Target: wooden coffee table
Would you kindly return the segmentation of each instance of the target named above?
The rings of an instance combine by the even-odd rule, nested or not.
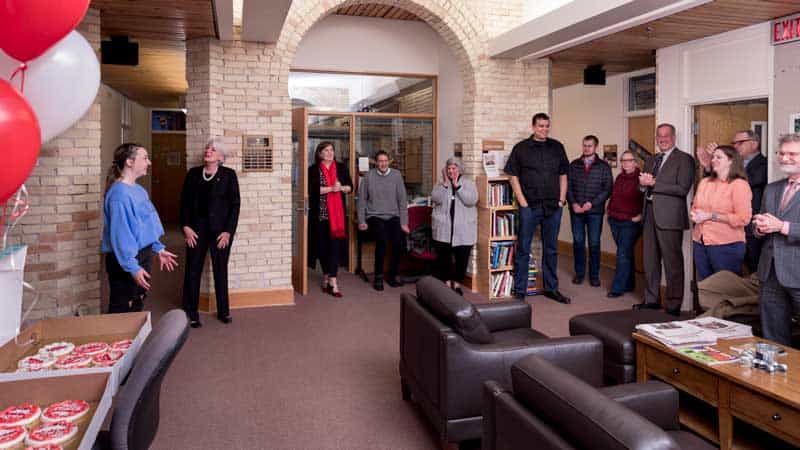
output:
[[[709,366],[685,356],[649,337],[634,332],[636,346],[637,382],[656,378],[667,383],[716,409],[717,413],[716,422],[692,407],[691,402],[681,402],[680,420],[682,425],[702,436],[720,445],[723,450],[734,448],[754,448],[751,444],[734,430],[734,417],[763,430],[795,446],[800,448],[800,352],[787,347],[787,355],[780,357],[779,361],[789,366],[788,373],[770,373],[741,365],[737,362]],[[729,348],[768,341],[758,338],[721,340],[713,347],[729,354],[735,354]]]

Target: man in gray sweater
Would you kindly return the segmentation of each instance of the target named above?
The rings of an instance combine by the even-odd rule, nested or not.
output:
[[[397,287],[402,284],[396,280],[402,249],[402,233],[409,233],[408,222],[407,197],[404,182],[401,174],[396,170],[392,170],[389,166],[389,156],[386,152],[381,150],[375,156],[376,168],[372,169],[362,178],[358,192],[358,215],[359,231],[371,230],[376,241],[375,253],[374,288],[379,291],[383,290],[384,259],[387,241],[392,244],[392,252],[387,283],[392,287]]]

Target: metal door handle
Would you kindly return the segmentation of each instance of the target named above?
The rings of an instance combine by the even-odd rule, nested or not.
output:
[[[680,369],[678,368],[673,368],[672,372],[676,375],[680,374]]]

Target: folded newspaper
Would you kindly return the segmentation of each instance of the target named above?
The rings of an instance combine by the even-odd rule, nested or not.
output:
[[[705,317],[691,320],[649,324],[640,324],[635,327],[636,331],[669,346],[678,347],[709,345],[715,345],[718,339],[724,339],[752,337],[752,330],[750,326],[713,317]]]

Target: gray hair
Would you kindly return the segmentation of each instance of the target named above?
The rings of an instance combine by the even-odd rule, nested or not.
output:
[[[458,168],[460,173],[463,173],[463,163],[460,158],[454,156],[447,159],[445,164],[445,168],[450,167],[448,166],[454,165]]]
[[[746,134],[748,138],[749,139],[759,143],[761,138],[759,135],[752,130],[748,129],[749,130],[741,130],[736,133],[739,134]]]
[[[800,143],[800,133],[789,133],[781,136],[779,140],[779,148],[783,146],[784,145],[791,143]]]
[[[220,162],[224,162],[226,158],[226,150],[225,145],[221,137],[213,137],[207,141],[205,148],[211,147],[215,149],[220,156]]]

